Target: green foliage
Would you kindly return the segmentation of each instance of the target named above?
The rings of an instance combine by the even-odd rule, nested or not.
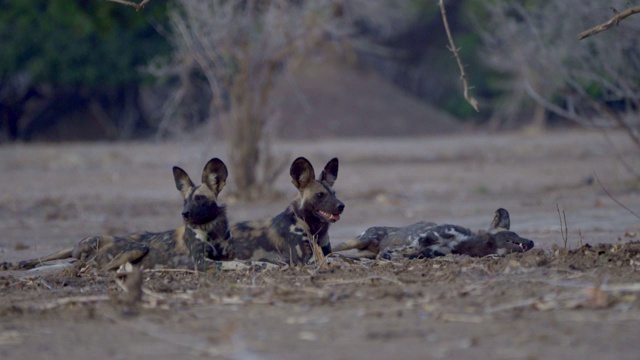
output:
[[[433,5],[437,5],[436,2],[425,1],[419,0],[412,0],[409,4],[409,11],[419,15],[420,21],[425,22],[439,21],[441,17],[439,7]]]
[[[138,67],[146,64],[152,57],[168,52],[170,48],[167,42],[153,27],[150,22],[166,22],[166,9],[161,6],[149,6],[142,12],[136,12],[132,8],[104,1],[94,0],[79,1],[57,0],[0,0],[0,42],[3,48],[0,54],[0,79],[21,72],[30,74],[34,82],[43,82],[58,86],[80,86],[94,88],[134,82],[141,80]]]

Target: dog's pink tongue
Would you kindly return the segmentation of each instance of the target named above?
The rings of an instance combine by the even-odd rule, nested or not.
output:
[[[330,217],[332,220],[336,221],[340,220],[340,215],[338,214],[331,214]]]

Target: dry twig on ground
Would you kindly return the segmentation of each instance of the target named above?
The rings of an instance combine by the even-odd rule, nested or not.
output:
[[[560,228],[561,234],[563,241],[564,249],[567,249],[568,237],[568,229],[566,219],[566,215],[563,209],[562,213],[562,217],[558,204],[556,204],[558,214],[560,222]]]

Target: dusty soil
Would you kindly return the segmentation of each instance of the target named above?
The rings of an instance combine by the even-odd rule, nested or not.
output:
[[[318,168],[335,155],[342,161],[335,189],[347,206],[343,217],[330,231],[333,243],[339,243],[374,225],[404,225],[420,220],[459,224],[474,229],[486,228],[498,206],[510,210],[513,230],[535,241],[537,247],[528,253],[498,258],[473,259],[459,256],[401,262],[352,261],[332,257],[323,265],[281,270],[206,273],[160,271],[143,273],[143,301],[130,305],[112,274],[102,274],[89,267],[48,268],[40,271],[0,272],[0,357],[6,359],[69,358],[128,358],[181,359],[209,357],[247,359],[457,358],[530,359],[556,358],[637,359],[640,351],[640,220],[612,199],[640,213],[640,185],[619,158],[638,171],[640,158],[622,134],[563,132],[551,134],[464,135],[401,139],[336,139],[308,142],[277,142],[274,154],[285,159],[306,155]],[[0,147],[0,261],[14,261],[55,252],[90,234],[124,234],[136,231],[160,231],[180,226],[181,199],[173,183],[170,166],[179,165],[196,178],[207,160],[215,156],[226,158],[222,145],[194,141],[177,143],[18,145]],[[272,215],[283,209],[295,191],[284,172],[275,186],[282,194],[280,200],[246,204],[233,201],[232,186],[221,193],[232,221]],[[566,218],[568,237],[561,236],[558,209]]]

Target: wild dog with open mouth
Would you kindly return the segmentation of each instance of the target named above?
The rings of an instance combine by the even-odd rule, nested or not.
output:
[[[259,260],[283,264],[306,264],[313,256],[311,242],[315,241],[326,255],[332,251],[328,232],[330,224],[339,220],[345,206],[336,196],[332,188],[337,178],[339,164],[338,159],[334,158],[328,162],[316,181],[313,167],[307,159],[299,157],[292,164],[290,168],[290,175],[293,183],[299,192],[297,196],[289,206],[281,213],[271,218],[260,220],[241,222],[232,225],[231,229],[236,257],[241,260]]]
[[[220,159],[213,158],[205,166],[202,175],[202,185],[195,186],[185,171],[178,167],[172,168],[176,186],[184,199],[182,215],[185,225],[177,229],[158,233],[144,233],[125,236],[93,236],[85,238],[72,247],[44,257],[22,261],[16,264],[4,263],[0,264],[0,269],[10,270],[29,269],[48,261],[72,258],[95,262],[99,269],[105,271],[114,270],[128,262],[140,265],[145,268],[164,267],[206,270],[212,265],[217,268],[219,264],[210,259],[233,257],[225,205],[218,205],[217,196],[225,185],[228,174],[226,166]]]
[[[462,254],[477,257],[481,257],[493,254],[502,255],[514,252],[523,252],[533,248],[534,244],[531,240],[525,239],[510,230],[510,218],[507,210],[500,208],[496,212],[488,231],[481,230],[475,233],[468,229],[457,225],[439,225],[428,222],[420,222],[404,227],[373,227],[368,229],[356,238],[337,245],[333,252],[355,249],[359,250],[357,256],[362,257],[387,259],[406,258],[432,258],[449,254]]]

